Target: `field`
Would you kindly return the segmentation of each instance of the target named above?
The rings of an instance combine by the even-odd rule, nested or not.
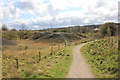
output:
[[[101,78],[117,78],[118,76],[118,61],[119,63],[118,54],[118,42],[117,37],[107,37],[107,38],[96,40],[91,42],[84,46],[81,50],[84,56],[86,57],[87,61],[90,65],[93,72],[96,76],[96,77]]]
[[[71,62],[72,56],[71,50],[72,46],[68,47],[65,47],[61,44],[52,46],[52,48],[51,49],[51,45],[43,43],[35,43],[28,41],[17,41],[18,45],[12,46],[5,46],[5,48],[3,48],[3,78],[21,78],[53,78],[58,77],[60,78],[65,77],[66,74],[69,68],[68,68]],[[17,58],[18,60],[18,65],[17,62]],[[58,47],[55,47],[56,46]]]
[[[19,39],[15,40],[7,40],[3,38],[3,47],[2,51],[3,55],[2,57],[3,67],[3,74],[2,72],[3,78],[63,78],[67,75],[68,71],[69,68],[72,60],[72,48],[76,45],[80,43],[85,42],[87,41],[84,36],[84,34],[82,37],[82,35],[78,37],[74,36],[74,34],[64,34],[62,33],[63,36],[60,36],[62,35],[58,33],[54,34],[50,33],[51,34],[45,33],[39,33],[30,38],[25,40],[24,39],[20,40]],[[5,32],[7,37],[8,38],[9,38],[7,32]],[[16,32],[15,33],[16,35]],[[73,37],[75,38],[72,38]]]
[[[73,54],[74,54],[73,50],[78,44],[81,45],[81,43],[87,43],[86,45],[82,47],[81,51],[91,68],[90,68],[96,78],[117,78],[118,76],[118,61],[119,63],[118,54],[118,40],[116,36],[112,34],[112,28],[110,31],[110,28],[105,28],[106,30],[105,34],[100,34],[105,32],[99,31],[94,31],[95,28],[99,28],[99,26],[95,27],[96,26],[89,26],[91,27],[85,26],[80,27],[78,26],[74,26],[76,27],[62,28],[55,29],[37,30],[33,30],[9,31],[2,31],[2,46],[3,44],[2,51],[2,66],[3,64],[2,74],[3,78],[65,78],[67,75],[71,64],[73,60]],[[81,59],[76,60],[76,61],[80,60],[82,65],[82,63]],[[76,65],[77,69],[80,66]],[[116,34],[115,30],[114,32],[113,30],[114,34]],[[79,53],[79,48],[78,50],[78,55]],[[83,63],[87,63],[85,62],[83,61]],[[80,58],[80,56],[77,57]],[[80,71],[82,70],[77,70]]]

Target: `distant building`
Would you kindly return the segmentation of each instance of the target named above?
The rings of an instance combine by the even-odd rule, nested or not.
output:
[[[99,31],[100,29],[99,28],[95,28],[94,31]]]
[[[94,28],[96,29],[93,29],[95,33],[99,31],[101,29],[98,28]]]

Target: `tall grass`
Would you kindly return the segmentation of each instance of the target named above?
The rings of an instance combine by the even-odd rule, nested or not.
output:
[[[118,42],[117,38],[113,37],[109,38],[108,37],[100,40],[97,40],[93,42],[89,43],[88,44],[81,48],[81,50],[83,54],[86,58],[88,62],[91,66],[91,68],[93,71],[93,73],[97,76],[95,77],[102,78],[117,78],[118,76],[118,60],[119,62],[118,55]]]
[[[34,45],[32,42],[28,41],[18,41],[18,45],[12,46],[7,47],[9,46],[4,47],[5,49],[3,51],[3,78],[56,78],[54,77],[64,78],[69,68],[70,62],[71,64],[72,56],[72,46],[63,47],[65,46],[63,44],[59,44],[59,48],[58,50],[58,45],[52,45],[53,49],[51,55],[51,45],[48,44],[44,45]],[[26,47],[27,45],[27,49]]]

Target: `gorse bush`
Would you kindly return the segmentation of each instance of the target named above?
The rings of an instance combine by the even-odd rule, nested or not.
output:
[[[18,31],[14,28],[12,29],[10,30],[12,31]]]
[[[116,35],[117,27],[116,29],[116,24],[114,23],[107,23],[103,24],[100,28],[100,34],[104,36],[112,36]]]
[[[29,31],[20,31],[10,30],[12,31],[8,31],[2,32],[2,37],[9,40],[14,40],[23,39],[27,39],[32,37],[33,35],[33,33]]]
[[[81,50],[83,54],[86,58],[89,64],[90,64],[94,74],[99,78],[117,78],[118,76],[118,60],[119,62],[118,57],[118,51],[117,44],[117,40],[113,40],[115,41],[112,43],[109,42],[105,39],[101,39],[103,40],[98,40],[94,42],[89,43],[82,48]]]
[[[32,35],[33,34],[29,31],[19,31],[17,35],[18,35],[20,39],[27,39],[31,37]]]
[[[16,40],[18,38],[17,33],[18,32],[8,31],[6,33],[5,31],[2,35],[3,38],[10,40]]]

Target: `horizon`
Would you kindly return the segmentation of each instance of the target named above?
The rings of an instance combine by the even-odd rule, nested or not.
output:
[[[104,24],[106,23],[104,23],[102,24],[96,24],[84,25],[75,25],[69,26],[57,27],[49,27],[41,29],[27,29],[27,27],[24,27],[25,30],[37,31],[41,30],[54,29],[58,29],[67,28],[80,27],[87,27],[96,26],[100,26]],[[22,25],[20,29],[14,28],[10,29],[4,24],[2,25],[4,25],[9,29],[7,30],[11,30],[14,29],[20,31],[18,30],[23,30],[23,29]],[[105,22],[108,23],[120,24],[119,22],[114,23],[116,22]]]

